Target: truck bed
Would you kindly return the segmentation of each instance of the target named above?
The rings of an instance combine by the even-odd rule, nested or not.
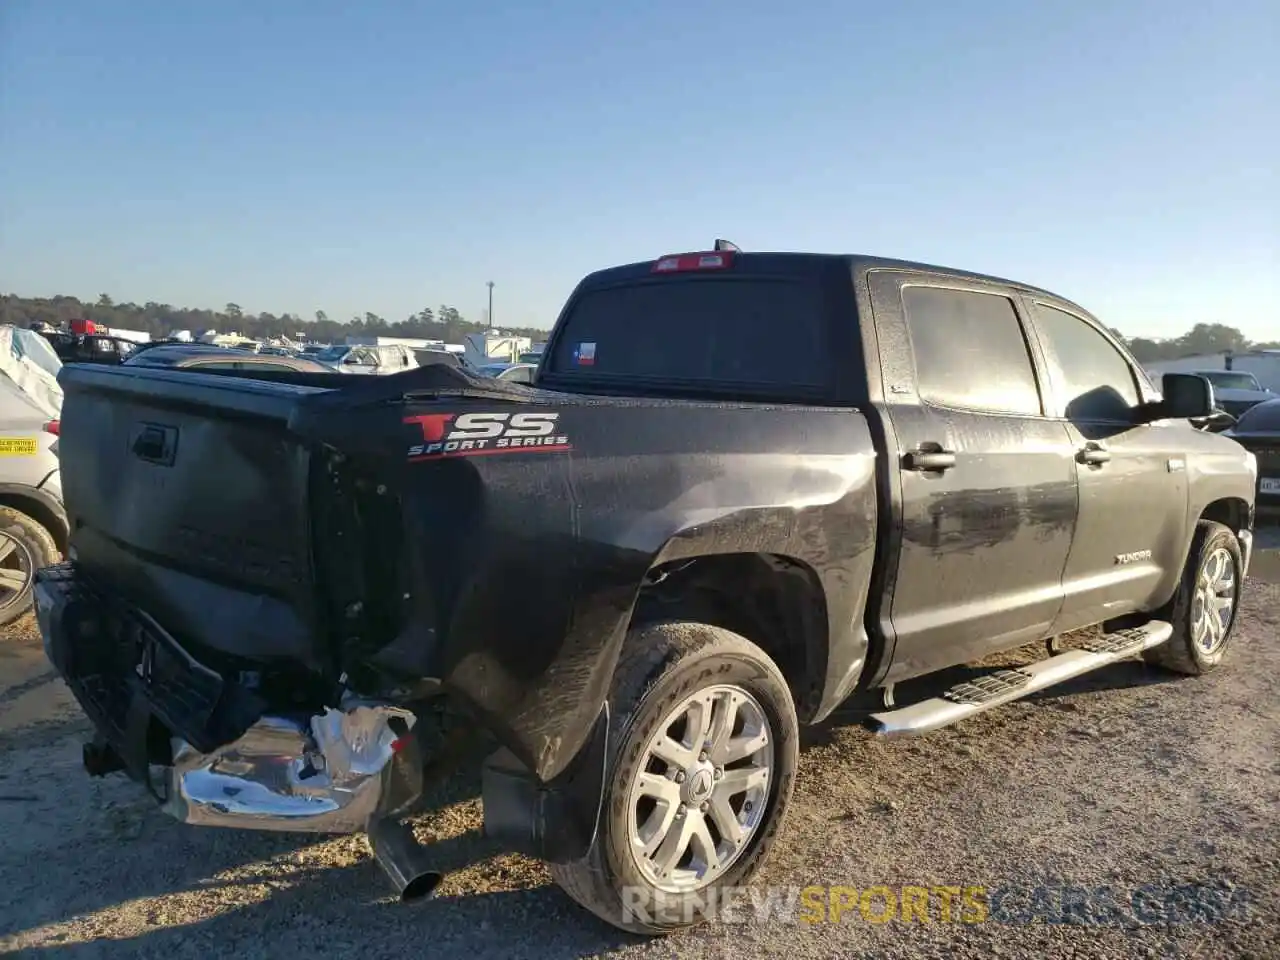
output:
[[[330,681],[365,669],[405,680],[436,678],[461,699],[539,776],[553,776],[576,752],[600,709],[635,599],[651,568],[706,553],[803,558],[803,575],[822,580],[831,639],[822,689],[844,686],[866,657],[867,637],[862,623],[876,535],[875,454],[866,421],[856,410],[796,404],[561,393],[483,379],[439,365],[393,376],[280,375],[268,380],[147,368],[67,367],[62,441],[75,567],[102,591],[133,603],[190,652],[227,673],[299,667]]]

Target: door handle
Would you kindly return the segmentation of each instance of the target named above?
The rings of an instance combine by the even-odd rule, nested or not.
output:
[[[1095,442],[1090,442],[1077,452],[1076,458],[1079,463],[1092,466],[1101,466],[1111,460],[1111,453],[1103,446]]]
[[[918,472],[940,472],[953,468],[956,463],[956,456],[954,452],[943,450],[939,444],[930,443],[921,445],[918,449],[906,453],[903,459],[903,464],[906,469]]]
[[[148,428],[137,436],[132,448],[135,455],[145,460],[154,460],[162,457],[164,450],[164,434],[162,430],[154,428]]]

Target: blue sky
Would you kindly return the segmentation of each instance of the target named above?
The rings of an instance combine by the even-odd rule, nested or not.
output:
[[[1280,337],[1280,8],[1274,0],[1241,0],[1215,5],[1187,0],[984,0],[643,2],[627,4],[558,0],[524,4],[223,0],[213,3],[0,1],[0,291],[158,302],[345,317],[368,309],[394,320],[444,302],[479,320],[493,279],[497,323],[549,325],[577,278],[595,268],[708,245],[722,235],[746,248],[875,253],[938,262],[1039,283],[1076,300],[1128,334],[1176,335],[1200,320],[1231,322],[1256,339]]]

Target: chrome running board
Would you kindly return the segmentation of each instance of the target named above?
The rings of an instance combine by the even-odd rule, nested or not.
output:
[[[1092,638],[1080,646],[1023,667],[995,670],[954,686],[940,696],[899,708],[875,713],[870,716],[872,728],[878,735],[886,737],[917,735],[940,729],[985,711],[1090,672],[1166,642],[1172,636],[1172,625],[1162,621],[1151,621],[1141,627],[1119,631]]]

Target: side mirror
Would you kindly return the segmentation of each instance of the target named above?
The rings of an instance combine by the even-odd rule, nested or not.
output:
[[[1165,373],[1161,382],[1163,401],[1161,411],[1164,417],[1176,419],[1196,419],[1208,417],[1214,414],[1218,409],[1212,385],[1208,379],[1195,374]]]

